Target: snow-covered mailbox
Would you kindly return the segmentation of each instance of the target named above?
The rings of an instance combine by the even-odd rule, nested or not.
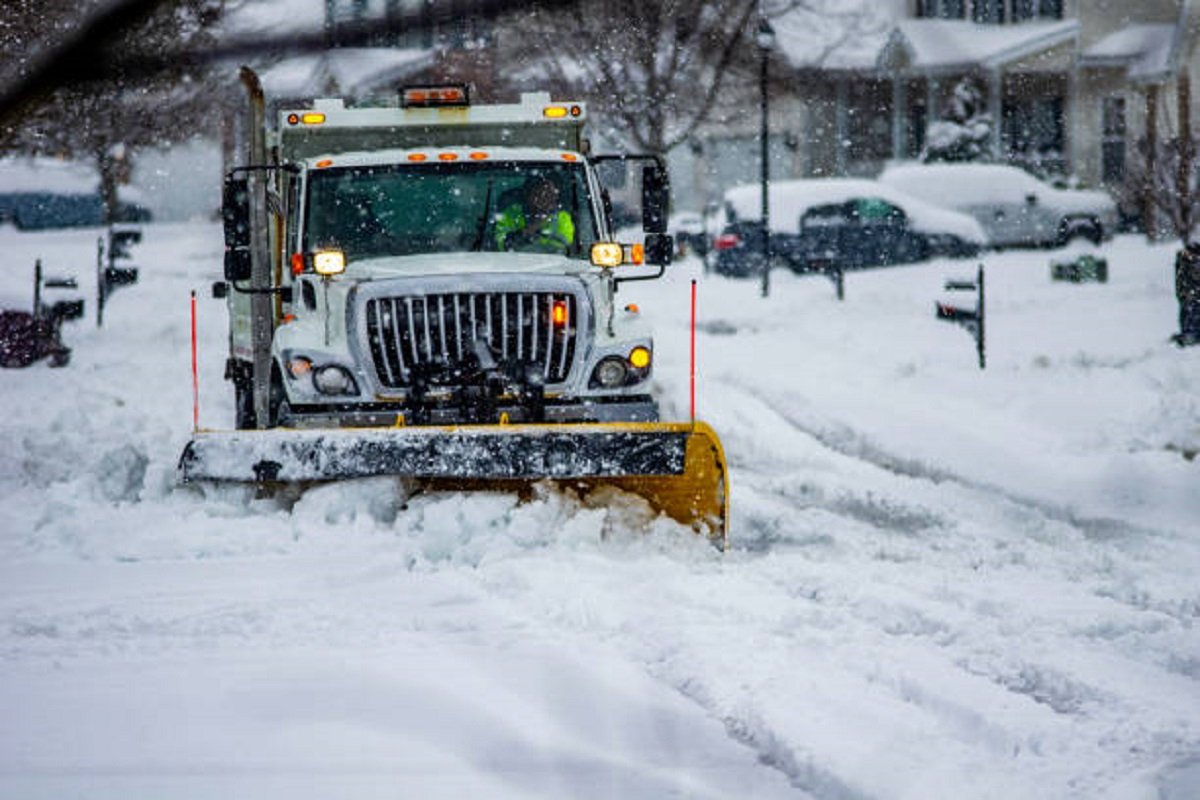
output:
[[[102,326],[104,309],[108,298],[116,288],[135,284],[138,279],[138,269],[133,266],[119,266],[117,262],[133,259],[130,248],[142,240],[142,232],[139,226],[127,224],[113,224],[107,232],[107,245],[104,238],[98,239],[97,254],[97,327]]]
[[[945,282],[944,288],[947,293],[957,293],[972,292],[976,294],[973,307],[963,307],[951,298],[935,300],[935,313],[937,318],[959,324],[966,328],[975,339],[980,370],[986,368],[985,337],[985,278],[984,267],[980,264],[975,280],[950,279]]]

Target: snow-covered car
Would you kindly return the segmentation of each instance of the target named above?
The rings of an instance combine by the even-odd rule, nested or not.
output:
[[[988,241],[983,228],[968,215],[937,207],[877,181],[839,178],[774,181],[769,190],[772,255],[799,273],[836,264],[846,269],[924,260],[939,255],[958,257],[973,255]],[[761,235],[761,187],[756,183],[732,188],[725,193],[726,211],[732,221],[716,240],[715,270],[723,275],[742,276],[756,273],[762,247],[749,242],[749,234]]]
[[[21,230],[30,230],[98,226],[104,223],[105,216],[104,205],[99,192],[99,176],[92,167],[78,162],[62,162],[49,158],[33,159],[0,158],[0,223],[6,222]],[[141,195],[132,187],[120,186],[117,220],[121,222],[145,222],[151,219],[150,211],[136,201]]]
[[[1021,246],[1057,246],[1079,236],[1097,243],[1113,236],[1119,223],[1117,203],[1105,192],[1060,189],[1046,183],[1017,167],[997,164],[960,163],[918,164],[895,164],[884,170],[879,179],[882,183],[937,205],[969,214],[981,224],[987,233],[989,245],[996,247]]]

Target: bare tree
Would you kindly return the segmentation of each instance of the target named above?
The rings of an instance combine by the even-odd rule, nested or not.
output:
[[[844,6],[822,0],[702,0],[582,0],[571,8],[535,10],[510,19],[501,40],[501,63],[513,64],[519,80],[580,94],[598,106],[597,121],[608,121],[613,133],[635,148],[650,153],[665,153],[688,139],[699,125],[709,120],[716,107],[734,105],[721,96],[752,88],[758,56],[753,36],[761,7],[771,19],[790,13],[820,14],[824,20],[846,15]],[[842,25],[843,34],[823,41],[824,55],[831,53],[852,28]],[[857,4],[852,4],[854,19],[863,16]]]
[[[1139,208],[1147,235],[1151,238],[1170,236],[1184,241],[1200,227],[1200,137],[1191,124],[1192,92],[1188,76],[1185,71],[1177,78],[1175,98],[1176,112],[1173,120],[1161,98],[1159,86],[1148,88],[1146,135],[1138,141],[1130,162],[1126,179],[1116,192],[1122,208]]]
[[[24,107],[19,117],[9,117],[0,130],[0,147],[6,152],[32,156],[51,155],[91,160],[97,167],[108,220],[114,219],[117,212],[117,185],[128,180],[133,149],[166,145],[200,135],[215,134],[219,115],[210,112],[214,95],[199,66],[181,57],[168,69],[149,75],[126,75],[119,69],[86,86],[66,87],[44,95]],[[130,54],[198,50],[213,42],[212,28],[224,10],[225,0],[165,0],[136,27],[126,32],[121,40],[96,56],[115,53]],[[8,0],[0,27],[0,45],[5,51],[37,55],[71,34],[90,15],[102,9],[103,3],[71,0]],[[0,68],[0,86],[21,79],[37,59],[7,59]]]

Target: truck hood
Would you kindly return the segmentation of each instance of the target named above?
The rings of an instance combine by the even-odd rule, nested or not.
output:
[[[544,274],[581,274],[594,270],[589,261],[567,258],[555,254],[478,252],[440,253],[366,259],[350,262],[344,277],[354,280],[370,280],[400,277],[461,275],[467,273],[503,273],[524,272]]]

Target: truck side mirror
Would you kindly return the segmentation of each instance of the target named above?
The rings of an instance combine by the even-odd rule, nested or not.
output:
[[[226,281],[235,282],[249,280],[252,275],[252,266],[251,253],[248,248],[239,248],[237,249],[226,249],[224,259],[224,274]]]
[[[646,264],[667,266],[672,263],[674,248],[674,240],[671,235],[662,233],[648,233],[644,240],[644,259]]]
[[[667,219],[669,204],[669,178],[665,169],[656,164],[643,168],[643,230],[648,233],[664,234],[667,229]]]
[[[248,179],[227,176],[224,183],[222,211],[225,245],[227,249],[248,248],[251,242],[250,229],[250,192]]]

